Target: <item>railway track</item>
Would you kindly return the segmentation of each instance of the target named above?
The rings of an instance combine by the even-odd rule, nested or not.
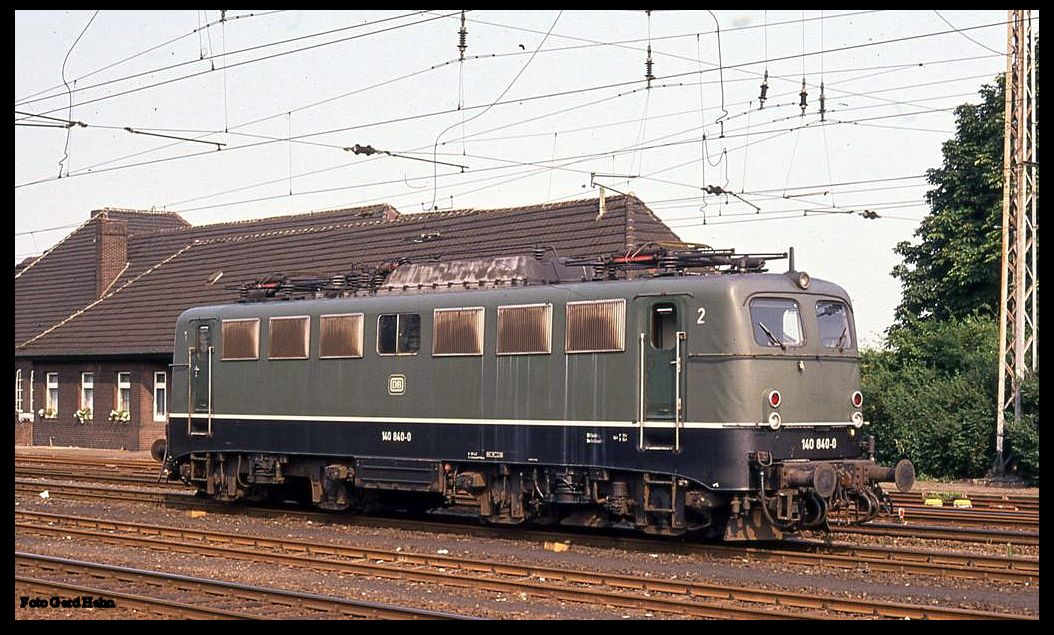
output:
[[[905,515],[907,522],[901,523],[877,521],[860,526],[846,527],[834,527],[834,533],[893,536],[1029,546],[1039,545],[1039,529],[1012,530],[1008,527],[997,529],[982,527],[964,528],[958,525],[924,523],[925,518]],[[125,500],[175,505],[195,504],[203,505],[204,501],[188,495],[190,488],[170,483],[158,485],[155,476],[140,479],[126,474],[116,473],[118,467],[107,461],[109,471],[100,477],[84,474],[51,471],[43,467],[16,464],[16,475],[38,478],[60,478],[74,480],[95,479],[99,482],[127,485],[149,485],[154,488],[165,487],[166,497],[155,492],[147,493],[122,490]],[[71,485],[65,484],[31,482],[16,476],[16,491],[28,491],[35,487],[52,485],[55,493],[69,494]],[[112,499],[116,496],[107,488],[84,485],[77,488],[77,496],[83,498]],[[181,493],[185,496],[175,496]]]
[[[15,551],[15,583],[17,593],[51,594],[57,592],[113,599],[120,607],[138,608],[154,616],[214,619],[292,619],[297,618],[350,619],[466,619],[461,616],[413,608],[390,606],[350,599],[234,583],[211,579],[94,563]]]
[[[945,505],[952,506],[953,499],[964,498],[969,500],[973,509],[1021,511],[1028,511],[1039,512],[1039,496],[1004,494],[972,494],[953,497],[949,499],[942,496],[930,497],[921,492],[903,493],[894,491],[889,494],[895,506],[923,506],[926,498],[941,498]]]
[[[1039,529],[1038,497],[978,495],[971,498],[973,508],[932,507],[924,505],[921,494],[905,494],[897,492],[890,494],[895,506],[904,510],[906,522],[931,525],[942,524],[970,527]],[[160,467],[157,462],[138,459],[117,460],[101,457],[66,457],[35,455],[16,457],[16,474],[46,478],[66,477],[81,480],[90,479],[100,482],[132,484],[156,483]],[[902,531],[893,531],[902,535]]]
[[[975,554],[810,541],[784,541],[773,547],[750,547],[696,543],[543,530],[480,526],[474,519],[457,523],[447,519],[442,522],[406,518],[350,516],[311,511],[222,505],[202,500],[184,492],[160,493],[58,485],[49,490],[56,497],[81,497],[86,495],[99,498],[142,502],[222,513],[241,513],[269,517],[294,514],[299,518],[308,518],[324,523],[338,523],[369,527],[382,527],[434,533],[458,533],[495,538],[558,542],[568,540],[578,544],[602,548],[614,547],[653,552],[658,551],[700,555],[710,558],[745,558],[845,570],[865,569],[896,573],[1032,584],[1039,584],[1039,564],[1036,558],[1008,556],[988,556]],[[39,491],[42,485],[37,483],[16,483],[16,491],[20,486],[27,492]]]
[[[243,534],[231,535],[218,531],[18,511],[16,515],[16,532],[76,537],[79,542],[93,540],[125,546],[244,560],[317,570],[515,594],[596,605],[638,609],[682,616],[732,618],[820,618],[842,616],[925,619],[986,619],[1017,618],[1021,616],[946,607],[935,607],[818,595],[815,591],[789,592],[680,580],[667,580],[605,572],[587,572],[543,565],[495,562],[452,556],[349,546]]]

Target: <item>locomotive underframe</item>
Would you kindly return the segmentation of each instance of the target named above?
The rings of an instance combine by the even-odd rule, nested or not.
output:
[[[910,464],[884,469],[868,459],[851,460],[774,462],[763,452],[751,456],[757,486],[742,492],[719,492],[677,475],[600,468],[512,464],[487,464],[381,458],[312,457],[257,453],[200,452],[166,463],[170,477],[197,487],[202,494],[224,501],[260,501],[272,495],[301,497],[326,510],[361,513],[386,504],[422,512],[434,508],[460,508],[477,514],[483,521],[494,524],[553,524],[634,530],[656,535],[693,535],[738,540],[780,539],[785,531],[825,527],[828,522],[855,523],[873,519],[890,501],[876,481],[897,481],[899,487],[910,489]]]

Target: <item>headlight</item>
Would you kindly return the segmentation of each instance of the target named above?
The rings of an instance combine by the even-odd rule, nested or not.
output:
[[[781,418],[779,413],[774,412],[770,414],[768,421],[771,429],[776,430],[780,428],[781,424]]]
[[[857,428],[861,428],[864,423],[864,419],[862,413],[858,412],[854,412],[851,417],[853,425]]]

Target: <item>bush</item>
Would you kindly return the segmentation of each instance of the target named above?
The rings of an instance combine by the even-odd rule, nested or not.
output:
[[[1029,481],[1038,484],[1039,480],[1039,384],[1038,371],[1026,377],[1022,385],[1022,421],[1019,425],[1015,423],[1012,416],[1008,412],[1005,441],[1018,474]]]
[[[994,435],[998,345],[997,323],[989,318],[977,315],[962,319],[914,321],[909,328],[899,328],[887,338],[887,348],[863,351],[861,372],[865,402],[865,418],[871,422],[871,433],[876,436],[878,460],[892,462],[905,456],[913,461],[920,475],[942,478],[980,477],[990,469],[995,450]]]

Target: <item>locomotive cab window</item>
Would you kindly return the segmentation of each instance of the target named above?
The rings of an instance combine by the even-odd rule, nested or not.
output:
[[[478,355],[483,354],[484,311],[483,307],[468,308],[435,309],[433,323],[433,356]]]
[[[836,348],[840,351],[854,346],[849,324],[848,309],[844,302],[834,301],[817,301],[816,306],[816,314],[820,339],[823,346],[829,348]]]
[[[654,349],[668,350],[673,349],[676,343],[677,317],[676,305],[671,304],[657,304],[652,307],[651,318],[651,344]]]
[[[804,343],[803,331],[798,303],[794,300],[778,298],[756,298],[750,302],[749,309],[755,341],[761,346],[785,348],[790,347],[801,347]]]
[[[309,316],[296,316],[294,317],[270,317],[269,322],[269,330],[268,359],[304,359],[308,357],[309,327]]]
[[[420,348],[420,336],[421,332],[420,315],[412,313],[402,313],[400,314],[384,314],[379,316],[377,334],[377,350],[379,355],[403,355],[416,354]]]
[[[565,337],[567,353],[615,352],[624,350],[625,336],[625,315],[626,303],[625,299],[577,302],[568,302],[566,308],[566,330]]]

